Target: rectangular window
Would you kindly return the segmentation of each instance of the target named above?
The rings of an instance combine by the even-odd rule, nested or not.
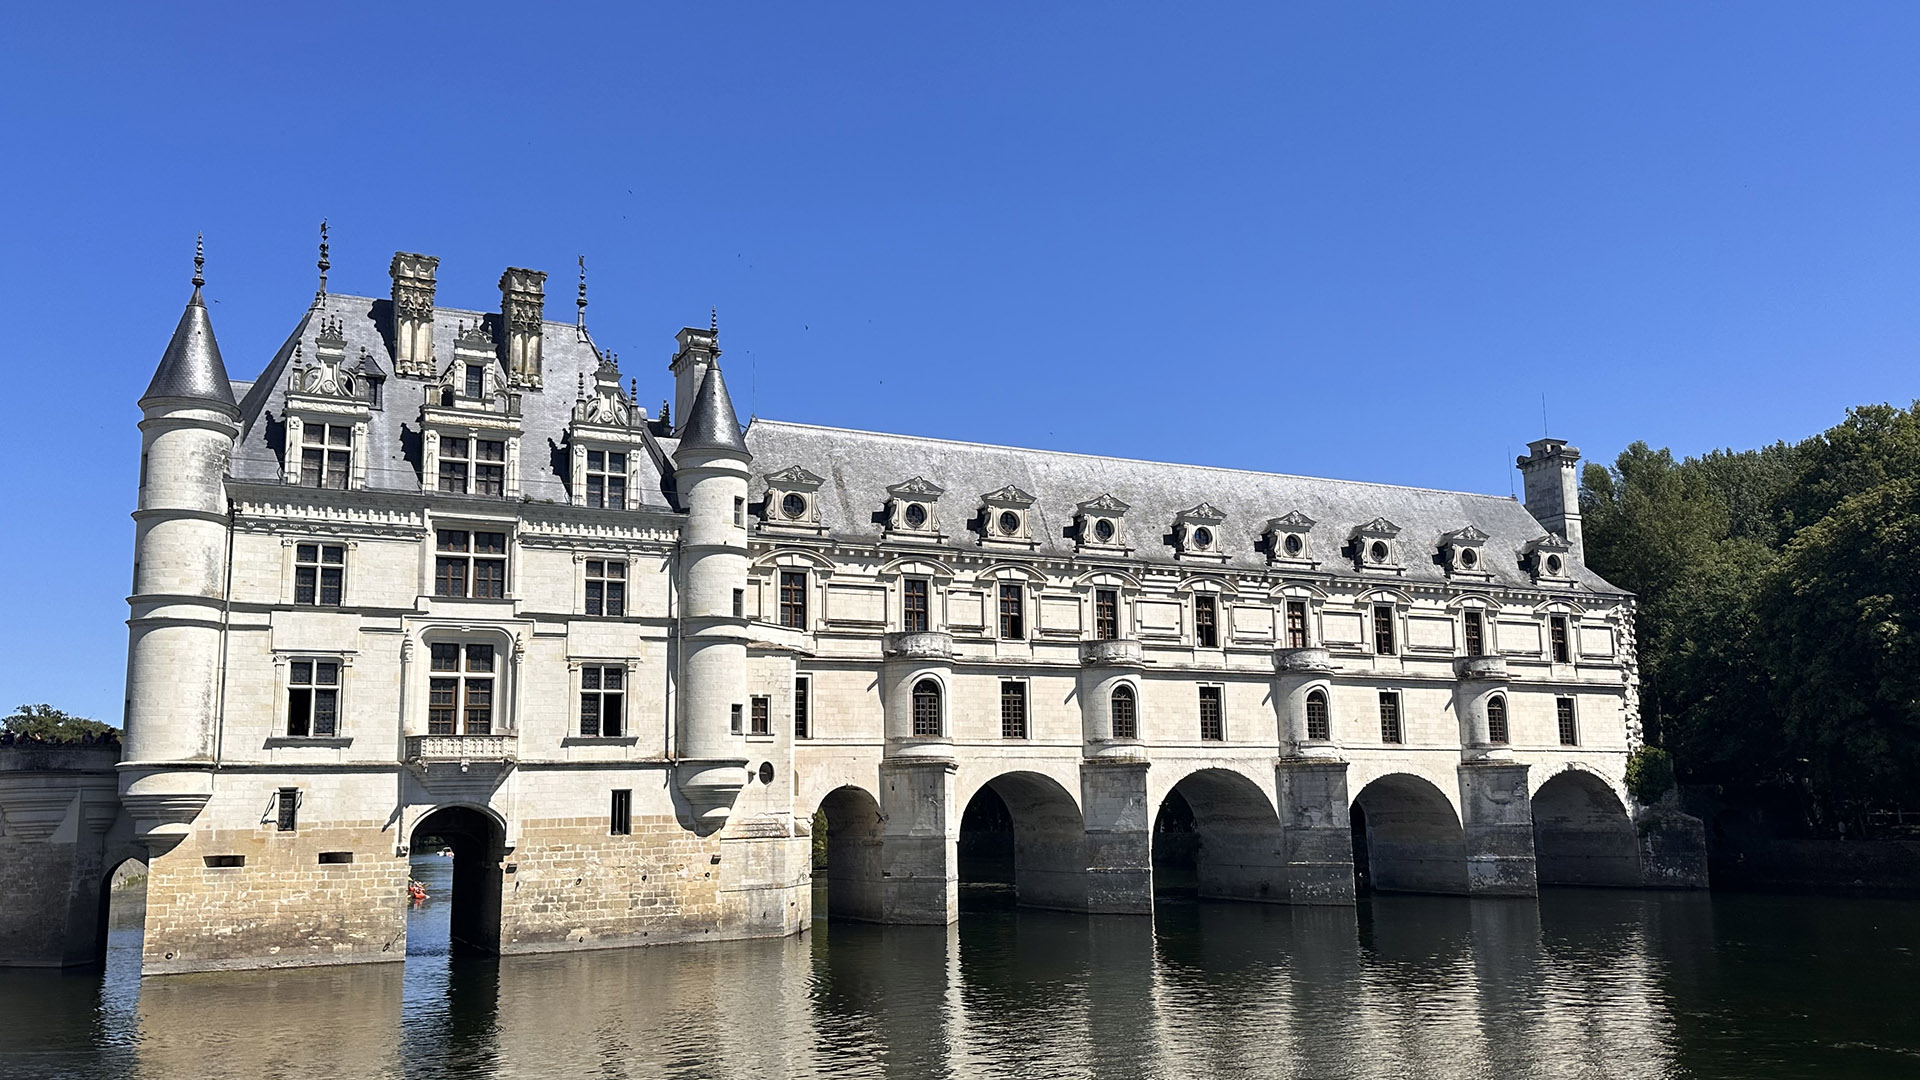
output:
[[[614,789],[611,793],[610,826],[609,834],[621,836],[632,835],[632,789]]]
[[[730,706],[730,734],[739,735],[743,734],[743,705],[736,703]]]
[[[778,597],[779,625],[787,627],[807,629],[807,574],[802,571],[781,571],[779,575]]]
[[[1119,625],[1119,610],[1118,591],[1114,589],[1096,589],[1094,601],[1094,624],[1096,640],[1108,641],[1120,638]]]
[[[793,711],[794,736],[797,740],[811,738],[810,725],[810,678],[804,676],[796,677],[794,686]]]
[[[747,525],[746,516],[746,500],[742,497],[735,497],[733,501],[735,522],[737,527],[745,529]]]
[[[1204,741],[1224,741],[1224,723],[1222,699],[1222,688],[1218,686],[1200,686],[1198,690],[1200,739]]]
[[[588,507],[622,509],[626,507],[627,454],[623,452],[590,450],[586,452],[585,500]]]
[[[1285,606],[1286,636],[1289,648],[1305,648],[1309,646],[1308,622],[1308,610],[1306,600],[1288,600]]]
[[[1476,610],[1469,610],[1464,613],[1464,639],[1466,655],[1470,657],[1478,657],[1484,655],[1484,622],[1482,613]]]
[[[474,364],[467,364],[464,370],[464,387],[465,397],[472,399],[479,399],[483,396],[484,388],[484,369],[482,365]]]
[[[1327,742],[1331,740],[1329,707],[1327,697],[1324,692],[1316,690],[1309,693],[1305,703],[1306,735],[1309,741]]]
[[[1403,743],[1403,735],[1399,694],[1392,692],[1381,692],[1379,696],[1381,742],[1391,744]]]
[[[299,605],[338,606],[342,603],[345,546],[332,544],[297,544],[296,548],[294,602]]]
[[[289,701],[287,735],[291,737],[333,737],[337,735],[339,682],[339,664],[337,660],[313,659],[294,659],[289,664]]]
[[[470,440],[463,438],[443,438],[439,440],[438,461],[438,490],[444,493],[466,494],[469,490],[470,462],[471,449]]]
[[[624,732],[625,667],[618,665],[587,665],[582,668],[580,721],[579,734],[588,737],[619,737]]]
[[[1556,698],[1556,713],[1559,741],[1562,746],[1578,746],[1578,732],[1576,720],[1574,699],[1567,697]]]
[[[1392,605],[1375,605],[1373,609],[1374,629],[1374,644],[1376,654],[1384,656],[1395,654],[1395,612]]]
[[[277,793],[277,832],[296,832],[297,824],[297,812],[300,799],[300,792],[298,788],[290,787],[281,787]]]
[[[505,595],[506,565],[506,534],[499,532],[474,532],[442,529],[437,532],[437,553],[435,575],[435,595],[445,597],[468,597],[501,600]]]
[[[480,439],[475,441],[474,494],[498,497],[504,495],[505,441],[491,440]]]
[[[1554,615],[1550,617],[1550,640],[1552,661],[1559,663],[1566,663],[1570,661],[1568,622],[1566,616]]]
[[[1016,640],[1024,639],[1024,586],[1016,583],[1000,583],[999,588],[999,635],[1001,639]]]
[[[1019,681],[1002,681],[1000,694],[1001,736],[1006,739],[1024,739],[1028,737],[1026,684]]]
[[[340,424],[307,424],[303,426],[301,456],[301,485],[339,490],[347,489],[351,461],[352,426]]]
[[[430,670],[428,733],[432,735],[492,734],[495,669],[495,648],[490,644],[430,643]]]
[[[905,578],[902,583],[902,628],[904,632],[913,633],[927,632],[930,628],[930,580],[925,578]]]
[[[733,589],[731,596],[732,617],[738,619],[744,618],[744,605],[745,589]]]
[[[586,560],[585,613],[590,616],[624,617],[627,564],[622,560]]]
[[[764,695],[755,695],[750,700],[751,708],[749,734],[757,736],[771,736],[771,697]]]
[[[1197,646],[1207,648],[1218,647],[1217,613],[1217,601],[1211,594],[1196,594],[1194,598],[1194,613],[1195,641]]]

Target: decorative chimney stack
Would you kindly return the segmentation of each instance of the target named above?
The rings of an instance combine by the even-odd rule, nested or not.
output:
[[[1529,455],[1518,458],[1516,463],[1523,475],[1526,508],[1542,525],[1566,541],[1571,559],[1584,563],[1581,517],[1579,511],[1576,464],[1580,459],[1579,451],[1562,440],[1548,437],[1529,443]]]
[[[390,265],[392,284],[392,325],[396,374],[429,377],[434,374],[433,347],[433,323],[438,257],[397,251]]]
[[[706,329],[684,327],[675,337],[680,346],[669,367],[675,378],[675,396],[670,414],[663,403],[663,420],[670,415],[676,424],[683,426],[692,415],[692,407],[708,371],[715,367],[721,353],[717,343],[717,325]]]
[[[544,314],[545,272],[521,268],[507,268],[498,283],[502,293],[503,358],[512,386],[538,388],[542,386],[541,345]]]

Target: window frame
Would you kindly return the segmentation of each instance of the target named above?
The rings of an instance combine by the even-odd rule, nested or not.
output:
[[[746,735],[750,738],[761,738],[770,739],[775,736],[772,726],[771,695],[763,694],[750,695]]]
[[[630,451],[587,447],[583,457],[581,484],[583,504],[591,509],[628,509]],[[615,467],[614,458],[619,458],[619,467]],[[598,466],[594,463],[597,455],[600,460]]]
[[[1311,607],[1307,600],[1296,597],[1287,597],[1283,603],[1283,628],[1288,648],[1312,648]],[[1298,617],[1297,629],[1295,619],[1296,613]]]
[[[490,637],[484,639],[469,637],[431,638],[427,640],[426,674],[428,687],[425,697],[427,736],[506,734],[512,730],[503,713],[507,698],[504,692],[507,677],[503,657],[510,658],[510,648]],[[487,687],[487,731],[471,731],[473,712],[471,692],[476,684]],[[440,707],[436,699],[443,683],[453,683],[453,698],[447,706],[450,730],[435,730],[435,713]],[[477,671],[472,665],[472,649],[488,649],[490,668]],[[438,667],[439,649],[454,649],[455,666],[451,668]]]
[[[1330,695],[1325,687],[1316,686],[1309,690],[1303,701],[1303,727],[1305,740],[1309,742],[1332,742]]]
[[[1374,602],[1371,606],[1373,650],[1375,656],[1398,656],[1397,606],[1391,603]]]
[[[1098,586],[1094,588],[1093,605],[1093,622],[1094,640],[1099,641],[1121,640],[1121,608],[1120,589],[1115,586]]]
[[[938,679],[924,675],[915,680],[910,690],[910,730],[914,738],[943,738],[945,731],[944,700],[944,687]],[[923,704],[928,707],[923,713]]]
[[[776,587],[778,625],[804,631],[808,629],[810,580],[807,570],[787,567],[782,567],[777,570]]]
[[[593,557],[582,560],[583,572],[583,592],[582,611],[585,616],[603,618],[626,618],[626,604],[630,565],[629,560],[622,558]],[[617,575],[613,571],[614,566],[619,568]]]
[[[283,685],[284,713],[277,737],[304,741],[336,739],[341,737],[346,663],[343,657],[336,654],[295,654],[287,657],[287,669]],[[323,733],[316,730],[319,724],[322,693],[330,694],[332,703],[331,730]],[[304,712],[304,732],[294,733],[296,711]],[[328,683],[319,682],[323,666],[332,668],[333,681]],[[304,710],[296,710],[296,695],[306,694]],[[304,681],[300,681],[302,666],[307,669]]]
[[[901,578],[901,628],[904,633],[919,633],[930,632],[933,625],[931,615],[933,586],[931,578],[918,575]]]
[[[1207,683],[1197,686],[1197,697],[1199,728],[1199,742],[1226,742],[1226,713],[1224,697],[1224,685]],[[1213,707],[1213,715],[1209,718],[1209,702]]]
[[[300,458],[298,486],[326,490],[350,490],[353,485],[354,425],[319,421],[301,423],[301,440],[297,451]],[[344,442],[333,441],[335,430],[344,432]],[[327,482],[335,477],[337,469],[338,484]],[[308,455],[316,455],[311,461]]]
[[[632,789],[611,789],[609,824],[609,836],[630,836],[632,832]]]
[[[1002,679],[1000,683],[1000,700],[1001,739],[1024,741],[1031,738],[1031,719],[1027,682],[1019,679]]]
[[[576,691],[579,707],[576,726],[578,738],[614,739],[625,738],[629,735],[628,715],[628,699],[631,693],[631,672],[627,664],[616,662],[588,662],[580,665]],[[607,703],[610,698],[615,702],[617,714],[613,721],[613,730],[608,730]],[[594,730],[588,731],[587,702],[594,701]],[[618,685],[609,686],[606,679],[611,674]]]
[[[1138,691],[1131,682],[1121,681],[1113,687],[1109,695],[1109,734],[1112,739],[1140,740],[1139,725]],[[1120,705],[1124,694],[1128,715],[1122,718]],[[1127,732],[1123,734],[1121,728],[1123,721],[1127,724]]]
[[[299,607],[334,608],[344,607],[346,552],[349,545],[345,543],[329,543],[317,540],[296,540],[293,544],[294,568],[292,604]],[[328,572],[333,574],[335,579],[331,587],[336,597],[331,601],[325,601]],[[311,560],[304,558],[304,549],[313,549],[315,555]],[[330,561],[326,558],[329,552],[337,552],[338,560]],[[303,588],[308,592],[308,599],[302,599]],[[312,579],[303,585],[303,577]]]
[[[811,675],[799,674],[794,677],[793,708],[794,739],[799,740],[807,740],[813,738],[811,708]]]
[[[1481,609],[1469,607],[1462,611],[1462,639],[1464,655],[1470,658],[1488,656],[1486,637],[1486,621],[1485,614]]]
[[[1487,722],[1487,740],[1489,745],[1500,746],[1511,745],[1511,723],[1506,694],[1494,693],[1488,697],[1485,707]]]
[[[1027,587],[1024,582],[1001,580],[996,583],[996,624],[999,640],[1022,641],[1027,640],[1025,615],[1027,606],[1025,602]]]
[[[1558,740],[1560,747],[1580,747],[1577,703],[1575,697],[1562,695],[1555,698],[1555,712]]]
[[[1220,604],[1217,596],[1209,592],[1195,592],[1193,596],[1193,614],[1194,644],[1196,648],[1220,648]]]
[[[1548,655],[1550,662],[1560,664],[1572,663],[1573,658],[1572,645],[1572,630],[1570,617],[1563,613],[1548,613]]]
[[[1402,694],[1397,690],[1379,690],[1380,742],[1384,745],[1406,745],[1406,729]]]
[[[510,600],[508,575],[513,540],[511,531],[502,525],[497,532],[494,527],[477,527],[453,528],[436,525],[433,538],[433,557],[432,596],[442,599]],[[482,564],[498,568],[497,590],[485,595],[479,595],[480,578],[479,571]],[[452,581],[447,572],[455,563],[462,564],[459,580],[463,591],[458,593],[443,591]],[[500,546],[498,552],[478,550],[478,537],[500,537]],[[447,537],[456,534],[465,537],[463,549],[447,548]]]

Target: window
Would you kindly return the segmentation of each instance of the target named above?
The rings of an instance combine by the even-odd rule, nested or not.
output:
[[[789,492],[782,497],[781,504],[782,512],[786,518],[793,520],[801,519],[807,512],[808,504],[805,496],[795,492]]]
[[[1550,643],[1552,661],[1558,663],[1566,663],[1570,661],[1570,655],[1567,617],[1553,614],[1550,618]]]
[[[623,734],[625,670],[621,665],[587,665],[582,668],[579,735],[587,737],[617,737]]]
[[[742,704],[735,703],[730,706],[730,734],[739,735],[743,734],[743,718],[744,710]]]
[[[1374,643],[1376,655],[1395,655],[1395,640],[1394,627],[1395,613],[1393,605],[1374,605],[1373,611],[1374,625]]]
[[[749,734],[756,736],[771,736],[771,700],[769,696],[757,695],[751,698],[751,709]]]
[[[1222,702],[1222,688],[1218,686],[1200,686],[1198,690],[1200,738],[1204,741],[1224,741],[1224,726]]]
[[[1393,692],[1381,692],[1379,696],[1381,739],[1382,743],[1397,744],[1404,742],[1399,695]]]
[[[297,605],[338,606],[342,603],[344,559],[345,546],[328,544],[297,544],[296,549],[295,568],[294,601]]]
[[[477,364],[467,364],[464,370],[464,393],[467,398],[474,399],[479,399],[483,396],[484,386],[484,366]]]
[[[930,580],[925,578],[905,578],[902,583],[902,628],[904,632],[913,633],[927,632],[930,628],[929,608],[930,594]]]
[[[632,827],[632,789],[614,789],[611,793],[610,826],[609,831],[610,835],[631,835]]]
[[[1315,689],[1309,692],[1305,704],[1306,735],[1307,741],[1324,742],[1331,740],[1330,721],[1327,694],[1323,689]]]
[[[779,625],[802,629],[807,628],[807,574],[801,571],[781,571],[779,575]]]
[[[1026,684],[1019,681],[1002,681],[1000,690],[1001,736],[1006,739],[1024,739],[1028,737]]]
[[[747,527],[746,515],[746,499],[742,497],[734,497],[733,501],[735,525],[743,529]]]
[[[1095,590],[1094,607],[1094,617],[1095,639],[1105,641],[1114,640],[1120,638],[1119,625],[1119,606],[1117,589],[1102,589]]]
[[[1556,698],[1556,713],[1559,741],[1562,746],[1578,746],[1578,736],[1574,699],[1569,697]]]
[[[449,493],[500,496],[504,494],[505,442],[501,440],[473,439],[462,437],[450,437],[439,440],[439,491]]]
[[[505,594],[506,562],[506,534],[498,532],[471,532],[463,530],[439,530],[437,534],[437,551],[434,595],[444,597],[469,597],[487,599],[503,599]]]
[[[1465,654],[1470,657],[1484,656],[1484,621],[1482,613],[1477,610],[1468,610],[1463,613]]]
[[[624,509],[626,505],[626,491],[627,455],[623,452],[608,452],[590,450],[586,452],[585,499],[588,507]]]
[[[1302,600],[1288,600],[1285,606],[1285,623],[1288,648],[1306,648],[1309,644],[1307,603]]]
[[[732,617],[738,619],[744,618],[744,607],[745,589],[732,589],[731,598],[731,609]]]
[[[1506,745],[1509,741],[1509,728],[1506,703],[1503,695],[1494,695],[1489,698],[1486,704],[1486,711],[1488,726],[1488,742],[1494,745]]]
[[[300,790],[294,787],[283,787],[278,789],[276,797],[277,821],[277,832],[292,832],[297,830],[297,813],[300,800]]]
[[[494,646],[490,644],[437,642],[430,645],[430,680],[428,733],[432,735],[492,734],[496,668]]]
[[[798,739],[810,738],[810,679],[804,676],[796,678],[794,686],[793,709],[794,737]]]
[[[304,486],[343,490],[348,487],[352,442],[352,426],[340,424],[305,424],[302,435],[300,484]]]
[[[337,660],[297,659],[290,662],[288,723],[287,736],[296,738],[309,737],[325,738],[336,737],[338,730],[339,676],[340,665]]]
[[[585,611],[586,615],[617,617],[624,615],[625,582],[627,566],[624,560],[586,560],[586,575]]]
[[[923,679],[916,683],[912,692],[912,734],[917,737],[937,737],[942,734],[941,691],[938,681],[931,679]]]
[[[1116,739],[1138,739],[1138,722],[1137,701],[1134,689],[1130,684],[1122,683],[1113,690],[1111,698],[1111,713],[1112,737]]]
[[[1217,599],[1210,594],[1198,594],[1194,597],[1195,631],[1196,646],[1208,648],[1217,647],[1218,641],[1217,618]]]
[[[1003,639],[1018,640],[1024,638],[1024,586],[1017,583],[1001,583],[999,587],[999,636]]]

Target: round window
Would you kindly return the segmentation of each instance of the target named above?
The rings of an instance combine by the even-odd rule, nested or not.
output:
[[[1462,566],[1468,568],[1472,568],[1477,564],[1478,558],[1477,552],[1471,548],[1463,548],[1459,553],[1459,560]]]
[[[1389,553],[1388,545],[1383,541],[1376,540],[1370,545],[1368,552],[1370,560],[1376,563],[1383,563],[1387,560]]]
[[[759,766],[758,773],[758,778],[763,785],[767,784],[771,784],[775,776],[774,765],[770,762],[764,762]]]
[[[1559,555],[1548,555],[1546,561],[1547,573],[1557,575],[1561,573],[1563,564]]]
[[[797,493],[788,493],[782,498],[781,505],[782,511],[788,519],[800,519],[805,515],[807,508],[807,501],[804,495]]]
[[[1007,536],[1015,536],[1020,530],[1020,517],[1016,512],[1008,510],[1001,513],[998,518],[998,529],[1001,534]]]
[[[927,511],[923,504],[911,503],[907,507],[904,513],[904,521],[909,528],[918,529],[923,528],[927,520]]]
[[[1103,543],[1110,542],[1115,534],[1115,528],[1112,521],[1108,519],[1099,519],[1094,523],[1093,533],[1096,540]]]
[[[1298,534],[1286,534],[1283,543],[1283,547],[1286,554],[1292,556],[1299,556],[1304,550],[1304,539]]]
[[[1203,526],[1195,529],[1192,534],[1193,543],[1196,550],[1207,550],[1212,546],[1214,538],[1210,529]]]

